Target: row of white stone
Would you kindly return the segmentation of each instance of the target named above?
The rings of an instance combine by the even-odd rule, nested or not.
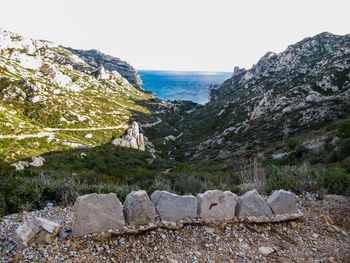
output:
[[[298,213],[295,195],[291,192],[282,190],[274,191],[270,197],[266,201],[260,196],[256,190],[250,191],[239,197],[231,192],[227,191],[211,190],[197,196],[189,195],[182,196],[170,193],[166,191],[156,191],[149,197],[145,191],[140,190],[131,192],[127,197],[123,206],[115,194],[91,194],[78,197],[74,206],[74,217],[72,229],[72,233],[73,237],[79,237],[87,234],[107,231],[111,229],[122,228],[126,225],[125,221],[131,226],[145,225],[154,223],[158,214],[162,221],[176,221],[190,219],[200,219],[206,221],[227,221],[231,220],[235,217],[242,219],[250,217],[269,216]]]

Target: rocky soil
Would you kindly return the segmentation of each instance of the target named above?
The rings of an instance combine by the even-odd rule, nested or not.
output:
[[[204,224],[189,224],[177,229],[156,228],[140,233],[136,231],[132,234],[119,234],[113,230],[106,233],[89,235],[82,238],[72,238],[70,232],[73,214],[72,207],[55,207],[49,206],[40,211],[26,212],[10,215],[0,218],[0,262],[173,262],[317,262],[350,262],[350,197],[327,195],[322,200],[318,200],[314,194],[306,194],[297,198],[304,216],[301,220],[274,224],[246,224],[237,222]],[[64,229],[52,244],[34,244],[23,250],[16,250],[15,245],[9,237],[19,225],[35,215],[48,219],[64,225]]]

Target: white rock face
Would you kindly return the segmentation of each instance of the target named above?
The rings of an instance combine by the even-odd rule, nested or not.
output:
[[[91,194],[78,197],[74,205],[74,217],[72,229],[72,233],[73,237],[79,237],[91,233],[101,232],[106,231],[110,229],[117,228],[122,228],[125,224],[124,220],[123,209],[122,205],[114,193],[106,194],[95,194]]]
[[[124,211],[126,220],[129,225],[139,225],[151,223],[155,222],[156,211],[153,203],[150,199],[145,191],[140,190],[138,191],[134,191],[129,194],[126,199],[124,203]]]
[[[131,127],[127,129],[121,137],[116,139],[112,140],[112,143],[115,145],[137,149],[143,151],[145,150],[145,145],[143,133],[142,135],[139,130],[139,125],[137,122],[133,122]]]
[[[259,194],[255,189],[252,190],[247,192],[239,198],[238,205],[237,203],[236,215],[239,217],[260,216],[267,216],[272,215],[272,211]]]
[[[228,191],[223,192],[218,190],[211,190],[206,192],[203,194],[197,194],[198,206],[198,215],[201,219],[210,221],[214,221],[231,220],[235,215],[236,204],[238,197],[234,194],[232,192]]]
[[[59,232],[61,230],[62,226],[56,223],[42,218],[34,217],[34,220],[27,221],[17,228],[15,232],[12,237],[13,241],[17,244],[17,249],[22,249],[26,247],[34,242],[42,243],[41,242],[47,243],[51,243],[56,236]]]
[[[198,217],[197,210],[197,198],[192,195],[181,196],[165,191],[160,191],[156,190],[158,191],[153,192],[150,197],[152,201],[155,205],[157,211],[161,219],[167,221],[175,221],[185,219],[190,219]]]
[[[298,213],[298,210],[296,204],[296,197],[294,193],[287,191],[283,190],[279,190],[273,192],[266,202],[272,210],[274,214],[283,214],[294,213]]]

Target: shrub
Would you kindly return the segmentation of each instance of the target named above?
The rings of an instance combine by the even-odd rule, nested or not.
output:
[[[301,144],[301,142],[297,140],[293,139],[291,139],[290,141],[289,139],[288,145],[289,149],[294,150],[297,146]]]

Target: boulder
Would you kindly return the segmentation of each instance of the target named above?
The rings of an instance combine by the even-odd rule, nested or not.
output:
[[[52,243],[54,239],[59,233],[62,227],[62,226],[56,223],[42,218],[35,217],[30,220],[25,222],[15,230],[15,232],[12,237],[12,239],[17,245],[17,249],[22,249],[34,242],[41,243]]]
[[[116,139],[112,140],[112,144],[130,148],[137,149],[143,151],[145,150],[145,143],[143,134],[140,133],[139,129],[139,125],[138,123],[134,121],[131,126],[125,131],[121,137]]]
[[[296,204],[296,198],[295,194],[289,191],[281,190],[277,190],[279,191],[274,191],[270,197],[268,199],[266,203],[272,210],[274,214],[285,214],[298,213],[298,210]]]
[[[231,220],[235,217],[236,202],[238,198],[237,195],[233,194],[232,192],[228,191],[223,192],[218,190],[211,190],[206,192],[203,194],[197,194],[198,206],[198,215],[201,219],[211,221]]]
[[[134,191],[128,194],[124,203],[124,210],[125,218],[129,225],[139,225],[151,223],[154,223],[156,214],[155,207],[153,203],[150,199],[145,191],[140,190],[138,191]]]
[[[157,211],[161,219],[167,221],[175,221],[185,219],[190,219],[198,217],[197,210],[197,198],[192,195],[181,196],[165,191],[156,191],[151,194],[151,199],[155,205]]]
[[[19,161],[17,162],[16,162],[12,164],[9,165],[13,167],[16,169],[16,171],[23,170],[28,167],[29,167],[29,162],[25,161]]]
[[[240,217],[259,216],[267,216],[272,215],[272,211],[259,194],[255,189],[252,190],[247,192],[239,198],[236,209],[236,216]]]
[[[111,193],[107,194],[95,194],[91,194],[78,197],[74,205],[74,216],[72,229],[72,233],[73,237],[79,237],[91,233],[101,232],[109,230],[115,228],[122,228],[124,225],[124,220],[123,209],[122,205],[118,199],[115,194]]]
[[[29,165],[37,167],[41,167],[44,163],[45,159],[43,157],[39,156],[40,157],[33,157],[31,158],[32,160],[31,164],[30,162]]]

